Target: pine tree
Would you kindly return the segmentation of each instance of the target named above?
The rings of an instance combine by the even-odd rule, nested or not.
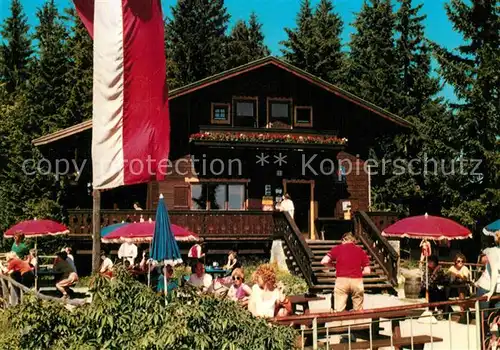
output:
[[[454,111],[453,125],[456,131],[453,139],[454,147],[461,151],[462,158],[468,161],[465,175],[451,178],[447,184],[455,191],[448,197],[452,198],[451,205],[445,213],[470,224],[484,224],[492,218],[496,218],[500,209],[500,145],[496,139],[500,132],[500,106],[499,102],[500,78],[498,74],[500,70],[500,6],[496,0],[475,0],[471,1],[453,0],[446,6],[447,14],[455,29],[462,34],[465,43],[452,52],[435,44],[436,55],[441,67],[440,72],[446,81],[453,87],[459,102],[453,105]],[[470,173],[474,170],[477,175]]]
[[[350,55],[348,71],[348,82],[347,87],[358,96],[366,100],[391,111],[397,110],[398,80],[398,69],[394,43],[395,18],[390,0],[365,0],[364,4],[353,25],[356,31],[351,37],[350,48]]]
[[[62,18],[59,13],[55,5],[54,0],[47,0],[43,6],[37,10],[37,17],[39,21],[39,25],[35,28],[34,38],[38,41],[38,54],[34,64],[32,80],[27,94],[34,109],[35,114],[40,121],[39,125],[43,133],[52,132],[64,127],[70,126],[72,123],[66,120],[65,107],[68,100],[70,63],[67,47],[67,41],[69,36]]]
[[[172,7],[172,18],[166,20],[166,32],[167,66],[169,77],[169,87],[173,88],[194,82],[224,70],[226,66],[224,56],[226,49],[227,39],[225,35],[229,19],[223,0],[206,1],[202,0],[178,0],[176,5]]]
[[[310,68],[310,73],[337,85],[342,85],[344,78],[343,79],[344,61],[345,57],[342,51],[342,45],[340,36],[343,29],[343,22],[339,15],[334,12],[334,8],[331,0],[321,0],[314,14],[313,21],[313,38],[314,66]]]
[[[302,0],[300,9],[296,21],[296,29],[285,28],[288,39],[280,43],[285,47],[280,51],[282,51],[284,59],[293,65],[312,73],[311,71],[314,66],[314,48],[313,39],[314,35],[313,24],[313,12],[311,6],[310,0]]]
[[[401,99],[399,109],[397,113],[402,116],[413,116],[423,120],[421,114],[428,104],[434,102],[435,95],[439,92],[440,86],[438,78],[432,77],[431,56],[431,49],[425,37],[423,21],[424,22],[427,16],[418,14],[422,10],[423,3],[413,8],[411,0],[397,0],[401,3],[400,8],[396,14],[396,31],[399,36],[396,42],[396,52],[399,66]]]
[[[236,23],[231,32],[228,40],[227,63],[227,68],[233,68],[269,55],[270,51],[264,42],[264,36],[262,32],[262,24],[259,23],[256,14],[251,13],[248,25],[245,21],[240,20]]]
[[[399,0],[401,5],[396,15],[396,58],[398,83],[395,89],[398,99],[393,107],[395,113],[414,123],[415,129],[388,139],[384,146],[382,154],[388,159],[404,159],[408,161],[412,159],[423,159],[427,157],[435,157],[449,160],[453,153],[446,145],[444,136],[450,128],[446,123],[449,119],[444,117],[448,114],[441,100],[435,96],[440,90],[439,80],[431,75],[431,50],[425,37],[423,22],[426,16],[419,15],[422,5],[412,7],[412,0]],[[374,182],[376,186],[377,202],[387,204],[393,209],[409,214],[422,214],[414,211],[433,211],[429,203],[440,194],[440,187],[435,185],[444,181],[443,176],[427,177],[417,170],[413,175],[408,173],[394,175],[395,170],[390,164],[385,176],[377,178]],[[440,133],[434,133],[438,124]],[[441,149],[447,149],[446,153],[442,154]]]
[[[0,126],[0,135],[4,135],[0,140],[0,148],[8,154],[0,170],[0,219],[0,230],[4,231],[10,226],[19,221],[36,217],[50,217],[48,211],[39,209],[48,207],[54,208],[50,214],[60,213],[60,208],[56,201],[57,191],[54,191],[56,183],[53,175],[48,175],[48,169],[43,167],[39,161],[42,157],[38,150],[31,143],[33,139],[39,136],[39,120],[33,117],[35,113],[34,109],[24,90],[20,90],[11,104],[0,104],[0,113],[3,117]]]
[[[29,77],[29,66],[30,58],[33,52],[31,46],[31,41],[29,35],[29,26],[21,4],[20,0],[12,0],[10,9],[11,13],[10,17],[6,18],[0,29],[0,34],[4,42],[0,48],[0,82],[5,84],[6,92],[10,94],[27,81]]]
[[[93,77],[93,44],[92,39],[74,9],[69,9],[66,11],[72,24],[71,30],[72,34],[67,43],[67,48],[70,59],[70,67],[67,84],[70,90],[68,93],[68,99],[64,109],[65,119],[65,124],[69,125],[73,125],[92,118],[92,99]]]

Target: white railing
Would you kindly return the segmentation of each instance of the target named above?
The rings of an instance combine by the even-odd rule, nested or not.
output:
[[[312,345],[312,349],[316,350],[320,345],[322,349],[351,349],[353,344],[356,344],[356,349],[360,349],[362,345],[354,340],[353,336],[361,340],[366,349],[384,347],[397,348],[422,348],[426,343],[432,349],[496,350],[500,337],[497,338],[497,332],[489,332],[489,328],[496,331],[500,328],[500,307],[480,309],[480,301],[485,301],[485,297],[477,299],[463,300],[429,304],[408,305],[396,307],[366,310],[354,312],[328,313],[309,315],[300,315],[275,318],[273,322],[284,325],[300,326],[301,346],[302,350]],[[473,309],[465,311],[454,311],[439,313],[438,318],[427,310],[437,307],[447,308],[473,305]],[[500,301],[500,296],[495,296],[491,300]],[[461,317],[461,326],[456,320]]]

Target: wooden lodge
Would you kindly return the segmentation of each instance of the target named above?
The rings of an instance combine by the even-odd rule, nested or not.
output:
[[[396,219],[383,213],[370,213],[370,178],[366,162],[370,148],[374,146],[378,137],[399,132],[411,126],[407,121],[277,58],[267,57],[171,91],[169,96],[171,119],[170,159],[165,181],[114,189],[102,193],[102,225],[124,220],[133,221],[154,216],[154,209],[160,193],[164,195],[173,222],[189,228],[207,241],[234,241],[249,247],[253,241],[269,242],[275,237],[289,236],[285,241],[302,273],[308,273],[306,264],[313,261],[315,255],[305,240],[325,239],[334,242],[341,231],[356,230],[365,232],[369,251],[385,272],[385,280],[394,283],[394,253],[379,231]],[[91,232],[90,159],[92,120],[38,138],[33,141],[49,159],[69,159],[80,165],[86,161],[86,166],[79,172],[67,177],[68,185],[73,186],[74,195],[67,199],[68,219],[73,237],[86,240]],[[284,193],[289,193],[295,205],[294,220],[273,210]],[[344,220],[344,211],[348,206],[354,214],[353,220]],[[134,211],[133,202],[139,202],[144,211]]]

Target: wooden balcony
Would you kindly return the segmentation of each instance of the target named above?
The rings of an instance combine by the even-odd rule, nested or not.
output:
[[[184,227],[197,234],[204,240],[268,240],[272,238],[275,231],[274,226],[274,212],[264,211],[211,211],[169,210],[169,215],[171,223]],[[70,237],[75,238],[90,239],[92,231],[92,209],[79,209],[77,210],[68,210],[68,221],[70,232]],[[140,222],[141,218],[147,221],[150,219],[154,221],[156,212],[147,210],[142,211],[126,210],[101,210],[101,227],[123,222]]]

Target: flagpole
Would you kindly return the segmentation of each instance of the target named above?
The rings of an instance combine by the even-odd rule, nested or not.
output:
[[[101,217],[100,212],[101,198],[101,194],[99,189],[93,189],[93,203],[92,232],[92,272],[95,273],[99,271],[100,263],[101,238],[100,234],[101,226]]]

